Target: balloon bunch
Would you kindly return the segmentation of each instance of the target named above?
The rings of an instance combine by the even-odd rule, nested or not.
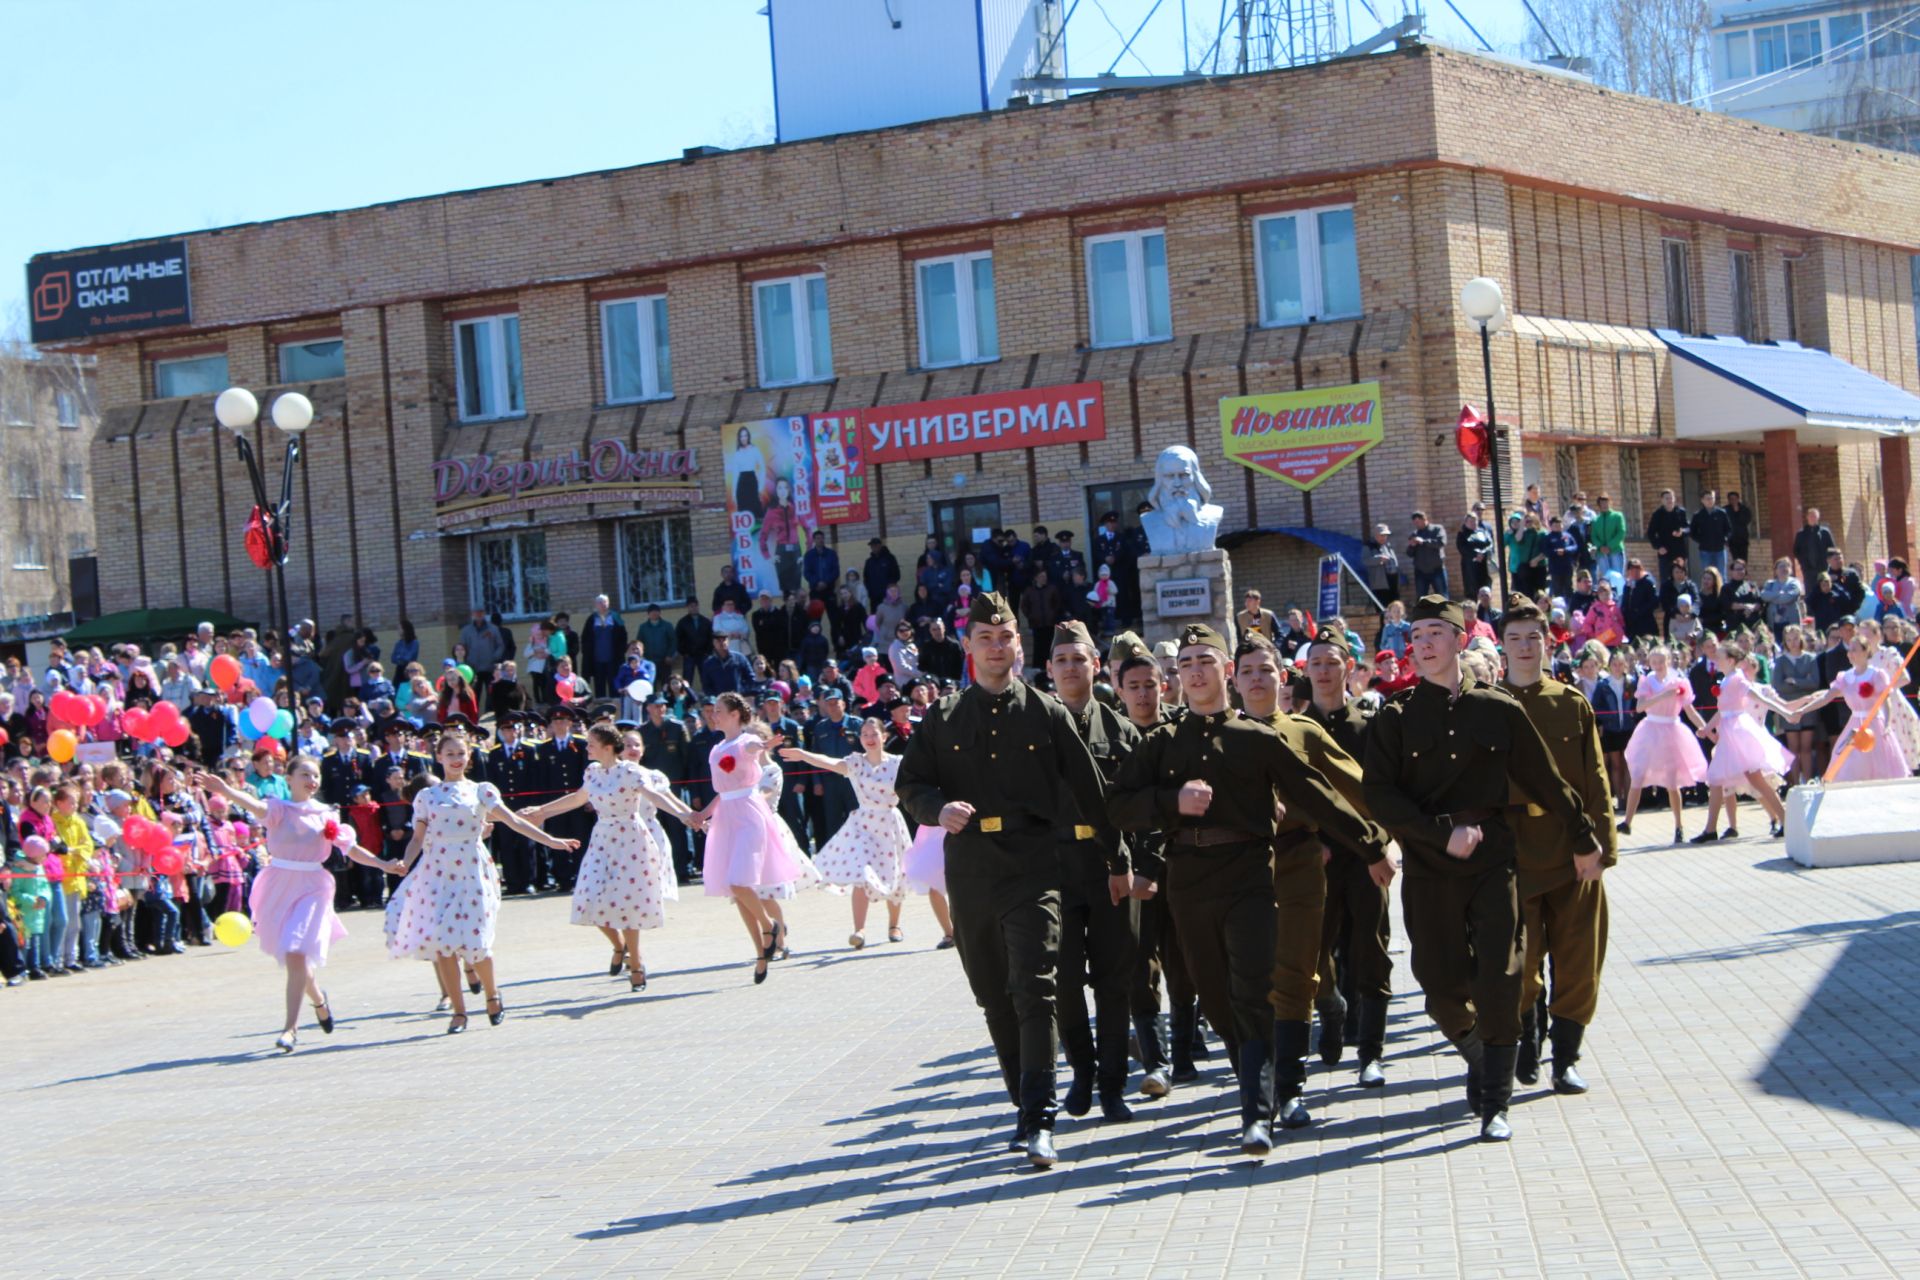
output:
[[[138,815],[127,817],[122,829],[122,835],[128,845],[137,851],[149,855],[154,873],[165,876],[178,875],[184,867],[184,859],[179,849],[175,847],[172,835],[164,825]]]
[[[293,717],[291,711],[278,707],[269,697],[259,696],[250,701],[239,715],[239,730],[242,736],[250,741],[264,737],[275,739],[290,738],[293,728]]]
[[[162,700],[149,709],[133,708],[124,715],[122,723],[127,734],[137,740],[150,743],[159,742],[177,748],[185,744],[191,733],[183,715],[174,703]],[[52,745],[50,741],[49,750],[52,754]]]

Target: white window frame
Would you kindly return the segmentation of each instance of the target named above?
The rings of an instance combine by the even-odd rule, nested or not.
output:
[[[1083,248],[1083,265],[1089,324],[1088,328],[1089,346],[1099,348],[1112,348],[1139,345],[1171,340],[1172,334],[1171,303],[1171,263],[1168,259],[1168,332],[1161,336],[1148,331],[1147,273],[1144,260],[1144,243],[1147,237],[1156,236],[1162,240],[1162,256],[1166,257],[1165,228],[1159,227],[1085,237]],[[1125,341],[1099,342],[1094,338],[1094,252],[1097,246],[1114,242],[1125,242],[1132,330],[1132,336]]]
[[[10,485],[12,496],[20,500],[37,500],[41,496],[37,457],[31,454],[24,454],[15,458],[10,469]]]
[[[649,524],[657,525],[666,530],[665,537],[670,548],[675,535],[672,531],[678,526],[686,543],[686,560],[690,568],[694,557],[691,516],[687,513],[670,512],[655,516],[635,517],[617,522],[615,542],[617,580],[620,595],[625,598],[628,593],[627,557],[625,532],[628,525]],[[674,581],[672,552],[669,548],[666,560],[669,581],[667,594],[647,599],[623,599],[619,607],[625,610],[639,610],[657,604],[664,609],[672,609],[698,593],[694,575],[690,570],[688,582]]]
[[[29,532],[21,535],[13,560],[12,568],[16,570],[44,570],[48,567],[42,561],[39,544],[40,534],[33,532]]]
[[[286,367],[286,353],[291,348],[319,345],[329,343],[338,344],[341,348],[341,373],[334,376],[345,377],[345,353],[343,336],[287,340],[276,344],[275,355],[280,384],[285,385],[296,382],[316,381],[312,379],[291,377]]]
[[[1693,294],[1691,268],[1692,242],[1685,237],[1663,236],[1661,240],[1663,275],[1662,312],[1664,327],[1675,328],[1689,335],[1695,332],[1695,299]],[[1681,299],[1685,315],[1680,317],[1685,326],[1676,326],[1672,311],[1672,275],[1670,268],[1674,246],[1680,249],[1680,273]]]
[[[668,296],[663,291],[604,300],[600,304],[604,403],[611,405],[673,399],[674,394],[669,366],[664,389],[658,359],[659,336],[657,316],[665,316]],[[641,335],[640,344],[642,395],[618,398],[614,393],[612,327],[608,322],[609,309],[631,304],[635,306]],[[671,361],[671,327],[668,317],[669,365]]]
[[[15,369],[12,377],[7,379],[7,385],[0,385],[0,421],[9,426],[33,426],[33,389],[27,368],[22,366]]]
[[[499,421],[526,417],[524,391],[524,365],[518,358],[511,363],[520,364],[522,374],[518,408],[514,406],[505,335],[505,320],[518,321],[518,312],[510,310],[455,321],[453,327],[453,343],[455,363],[455,405],[458,419],[463,422]],[[470,406],[465,401],[466,381],[462,353],[461,329],[486,325],[486,341],[491,349],[493,374],[491,391],[495,404],[501,408],[496,412],[469,412]]]
[[[62,496],[68,499],[85,500],[88,496],[86,490],[86,471],[83,463],[72,461],[62,461]],[[76,475],[80,481],[76,489],[73,483]]]
[[[1732,312],[1734,335],[1750,342],[1760,341],[1760,323],[1758,290],[1755,272],[1757,268],[1756,254],[1753,250],[1729,249],[1728,254],[1728,273],[1730,308]]]
[[[995,270],[994,289],[996,348],[991,354],[979,351],[979,328],[973,283],[974,263],[984,260],[992,265],[994,255],[990,249],[956,254],[921,258],[914,262],[914,279],[919,332],[920,364],[922,368],[953,367],[970,364],[995,362],[1000,358],[997,342],[997,265]],[[961,355],[957,361],[933,362],[928,355],[927,307],[923,272],[928,268],[945,264],[954,268]]]
[[[548,607],[536,610],[526,610],[526,570],[522,560],[523,539],[536,535],[545,537],[546,529],[522,527],[475,535],[468,539],[468,555],[470,586],[470,608],[487,609],[487,604],[483,571],[482,545],[495,542],[507,542],[512,548],[512,575],[514,586],[514,610],[501,610],[503,619],[522,620],[547,617],[553,612],[550,561],[546,569],[548,573]],[[520,654],[511,655],[517,663],[520,659]]]
[[[1256,304],[1260,311],[1259,327],[1285,327],[1328,320],[1353,318],[1363,314],[1364,307],[1351,312],[1333,314],[1325,312],[1319,219],[1320,214],[1338,211],[1354,212],[1351,202],[1338,202],[1313,207],[1261,215],[1252,219],[1252,241],[1256,278]],[[1296,251],[1300,261],[1303,315],[1299,321],[1269,321],[1266,314],[1265,267],[1261,244],[1261,225],[1277,219],[1296,219]],[[1356,228],[1356,275],[1358,249]]]
[[[220,351],[171,358],[161,357],[152,360],[152,375],[155,397],[162,399],[187,398],[193,395],[210,393],[204,392],[192,393],[188,396],[169,395],[162,392],[160,387],[162,367],[199,362],[217,358],[226,363],[229,359],[227,351]],[[217,381],[223,384],[229,383],[229,375],[225,374]]]
[[[825,272],[814,271],[787,276],[756,280],[751,283],[753,301],[754,341],[760,386],[767,387],[802,385],[833,380],[834,375],[831,365],[831,297],[826,292]],[[792,310],[796,359],[796,378],[775,380],[767,377],[766,354],[761,339],[763,328],[761,313],[763,290],[781,285],[788,286],[796,300]],[[814,280],[820,280],[825,295],[829,346],[827,367],[821,368],[813,347],[810,303],[807,286]]]
[[[55,410],[57,426],[67,429],[76,429],[80,426],[79,397],[74,391],[60,387],[55,393]]]

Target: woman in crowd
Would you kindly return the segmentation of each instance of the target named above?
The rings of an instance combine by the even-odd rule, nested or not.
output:
[[[1704,629],[1717,635],[1725,632],[1727,619],[1723,597],[1724,579],[1716,567],[1709,565],[1702,572],[1700,579],[1700,599],[1697,613]]]
[[[1773,577],[1760,590],[1765,605],[1764,618],[1777,640],[1781,639],[1787,626],[1798,626],[1804,617],[1807,605],[1802,584],[1798,576],[1797,562],[1789,556],[1776,560]]]
[[[1789,715],[1789,706],[1764,684],[1760,683],[1758,659],[1731,641],[1721,651],[1722,667],[1728,670],[1718,689],[1718,706],[1708,728],[1717,744],[1704,777],[1710,788],[1706,827],[1691,843],[1738,838],[1738,800],[1742,792],[1758,799],[1770,817],[1770,835],[1778,836],[1784,826],[1785,809],[1776,789],[1793,768],[1793,757],[1781,743],[1765,729],[1759,713],[1769,710]],[[1728,828],[1716,834],[1718,815],[1724,805]]]
[[[389,663],[395,671],[403,670],[408,665],[418,661],[420,648],[414,624],[410,620],[402,619],[399,629],[399,638],[394,645],[389,656]]]
[[[838,760],[789,746],[779,752],[783,760],[838,774],[851,780],[859,806],[820,850],[814,862],[826,884],[852,889],[853,932],[847,944],[857,951],[865,946],[864,929],[872,900],[886,902],[889,942],[902,941],[900,919],[905,897],[904,858],[912,841],[893,786],[903,756],[886,752],[886,736],[880,719],[866,718],[858,729],[861,752]]]
[[[1796,622],[1784,626],[1782,633],[1783,651],[1773,656],[1771,686],[1782,701],[1793,704],[1819,693],[1822,688],[1818,655],[1809,649],[1805,630]],[[1817,713],[1802,713],[1798,715],[1782,715],[1780,732],[1794,762],[1789,778],[1795,783],[1810,782],[1816,776],[1815,755],[1819,742],[1821,719]]]
[[[169,814],[177,815],[183,832],[209,845],[207,838],[208,823],[206,811],[192,790],[180,785],[180,778],[172,766],[159,760],[149,763],[144,794],[160,819]],[[180,908],[182,940],[191,945],[211,946],[211,920],[205,908],[214,895],[206,874],[210,866],[210,857],[206,857],[197,871],[190,864],[186,882],[187,895]]]
[[[1628,650],[1622,648],[1610,652],[1600,647],[1596,656],[1601,656],[1602,673],[1595,682],[1590,697],[1594,710],[1611,791],[1619,807],[1624,808],[1630,784],[1630,776],[1624,754],[1631,737],[1635,721],[1634,706],[1636,683],[1628,662]]]
[[[329,849],[336,849],[357,863],[393,870],[396,866],[357,846],[350,824],[343,822],[336,811],[315,798],[321,784],[318,761],[299,755],[289,763],[288,798],[262,798],[204,771],[193,775],[192,784],[263,822],[270,862],[254,883],[250,903],[255,935],[263,951],[286,968],[285,1028],[274,1044],[284,1054],[295,1050],[302,997],[310,1001],[322,1033],[332,1034],[333,1014],[313,974],[326,963],[332,944],[347,935],[333,908],[334,879],[324,866]]]
[[[780,835],[785,826],[756,789],[766,748],[760,739],[747,731],[754,717],[744,696],[730,692],[719,695],[712,712],[714,726],[724,738],[708,752],[715,799],[688,820],[690,826],[707,828],[703,880],[706,896],[731,897],[759,953],[754,968],[754,983],[763,983],[780,942],[775,921],[756,891],[795,882],[804,872],[788,853]]]
[[[888,646],[888,665],[894,675],[898,685],[904,685],[907,680],[918,677],[920,673],[919,655],[913,623],[903,620],[898,625]]]
[[[1643,718],[1633,731],[1624,753],[1629,775],[1627,807],[1618,831],[1628,835],[1645,787],[1664,788],[1675,825],[1674,844],[1685,839],[1681,825],[1682,791],[1705,780],[1706,760],[1698,742],[1680,725],[1683,716],[1701,731],[1706,723],[1692,705],[1692,692],[1685,673],[1671,670],[1671,651],[1658,644],[1647,653],[1649,671],[1638,680],[1635,699]]]

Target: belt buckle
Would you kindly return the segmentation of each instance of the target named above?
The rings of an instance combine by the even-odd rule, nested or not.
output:
[[[1077,824],[1074,828],[1074,838],[1078,841],[1087,841],[1095,838],[1095,830],[1091,825]]]
[[[1003,828],[1003,820],[998,817],[984,817],[979,820],[980,830],[984,833],[1000,833]]]

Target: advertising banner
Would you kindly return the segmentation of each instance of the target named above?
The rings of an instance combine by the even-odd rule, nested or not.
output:
[[[852,413],[815,413],[808,416],[811,442],[814,509],[820,525],[829,525],[863,521],[868,518],[866,462],[860,444],[858,417]]]
[[[858,447],[856,419],[848,414],[820,413],[724,425],[721,429],[731,556],[740,580],[751,596],[765,590],[778,597],[803,587],[802,560],[814,530],[824,525],[867,519],[866,469]]]
[[[437,460],[432,465],[437,526],[447,528],[495,517],[589,505],[632,504],[637,511],[687,509],[701,498],[696,451],[689,449],[630,449],[624,441],[609,438],[555,456],[537,459],[501,458],[485,454]]]
[[[1317,619],[1337,618],[1341,613],[1342,583],[1342,558],[1336,555],[1322,557],[1319,563],[1318,582],[1319,586]]]
[[[1288,393],[1226,398],[1219,402],[1224,456],[1241,465],[1272,476],[1302,491],[1309,491],[1379,443],[1383,436],[1378,381]]]
[[[130,331],[186,325],[192,321],[186,241],[172,240],[131,248],[118,248],[51,258],[37,258],[28,264],[28,289],[31,317],[31,341],[37,344],[83,339]]]

